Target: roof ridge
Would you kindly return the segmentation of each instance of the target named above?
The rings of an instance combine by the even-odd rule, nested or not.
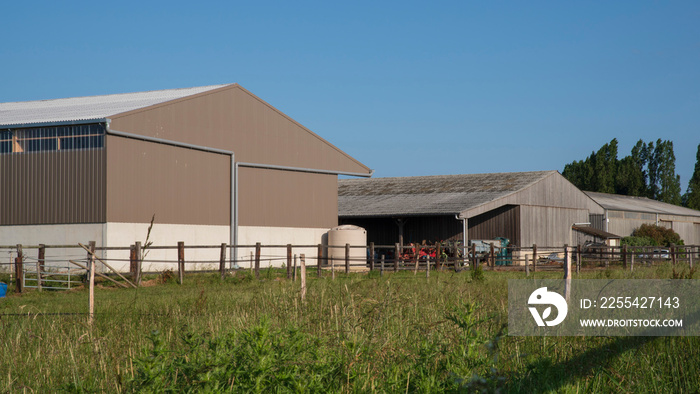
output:
[[[527,171],[507,172],[485,173],[463,174],[453,174],[431,175],[402,176],[390,177],[379,177],[360,179],[339,179],[339,182],[363,182],[385,180],[389,180],[400,179],[404,180],[408,179],[431,178],[459,177],[470,176],[477,176],[481,175],[485,176],[504,175],[527,174],[531,174],[542,173],[542,174],[558,172],[557,170],[544,170],[540,171]]]
[[[236,83],[226,83],[228,84],[207,85],[178,88],[164,89],[157,89],[153,90],[129,92],[115,93],[92,95],[78,96],[54,98],[46,99],[30,100],[18,101],[0,102],[0,104],[8,104],[31,103],[65,100],[80,99],[126,95],[171,92],[183,90],[198,89],[206,89],[211,90],[235,84]]]

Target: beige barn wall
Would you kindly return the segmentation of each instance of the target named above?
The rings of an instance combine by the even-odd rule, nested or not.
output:
[[[239,218],[239,226],[248,226],[287,227],[308,228],[328,228],[336,226],[338,222],[337,199],[337,175],[321,174],[240,167],[238,172]]]
[[[238,85],[232,85],[147,108],[128,112],[111,117],[111,129],[209,147],[234,151],[238,162],[249,162],[348,172],[370,173],[368,168],[316,134],[306,128],[264,101]]]
[[[153,215],[157,223],[208,225],[226,225],[230,223],[230,175],[231,171],[230,156],[148,142],[116,136],[107,135],[107,209],[106,222],[149,223]]]

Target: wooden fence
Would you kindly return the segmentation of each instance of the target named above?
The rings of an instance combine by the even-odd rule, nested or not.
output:
[[[51,268],[58,261],[69,267],[90,274],[92,270],[104,278],[114,281],[113,277],[120,277],[130,285],[137,286],[141,284],[144,263],[148,261],[150,268],[163,267],[152,271],[176,270],[178,282],[183,283],[187,271],[218,271],[222,279],[233,267],[250,270],[258,278],[264,261],[270,266],[286,267],[287,277],[291,279],[300,254],[294,251],[305,250],[304,256],[309,264],[305,266],[315,270],[318,277],[361,271],[397,272],[403,270],[424,271],[428,274],[429,269],[458,271],[471,269],[477,266],[489,270],[508,270],[528,272],[562,270],[567,259],[577,271],[603,268],[632,269],[640,265],[649,265],[665,261],[688,264],[692,267],[700,256],[700,246],[642,247],[554,247],[540,246],[499,248],[493,245],[487,250],[477,250],[475,244],[465,250],[458,245],[452,244],[418,245],[379,245],[357,246],[348,244],[343,246],[315,245],[237,245],[238,250],[251,249],[250,257],[234,261],[227,257],[232,248],[224,243],[217,245],[186,245],[182,242],[169,246],[142,245],[139,241],[128,247],[95,247],[92,241],[89,245],[26,245],[0,246],[0,256],[3,250],[16,254],[8,263],[0,263],[0,267],[11,265],[16,292],[21,292],[27,287],[40,289],[51,288],[52,278],[62,272]],[[131,281],[120,273],[127,270],[114,269],[113,265],[127,263],[122,259],[109,259],[97,255],[105,251],[128,251],[128,270]],[[147,259],[149,251],[161,250],[174,257],[170,259]],[[207,250],[211,258],[205,260],[188,258],[189,253],[196,250]],[[78,251],[64,253],[65,259],[46,257],[49,250]],[[89,269],[93,256],[103,271]],[[308,253],[310,249],[315,249],[315,257]],[[27,273],[31,277],[27,285]],[[264,251],[275,250],[272,254]]]
[[[249,269],[256,278],[260,277],[263,249],[285,247],[286,254],[274,258],[284,258],[287,278],[297,281],[297,261],[299,262],[301,286],[300,297],[304,301],[306,293],[306,268],[315,269],[317,277],[336,277],[336,271],[348,274],[353,270],[378,271],[382,275],[388,271],[412,270],[416,276],[422,270],[428,278],[432,270],[453,270],[457,272],[478,268],[490,270],[520,270],[529,275],[531,271],[562,270],[566,282],[565,297],[569,298],[573,268],[578,272],[584,269],[615,268],[634,270],[635,264],[650,265],[660,262],[687,263],[691,269],[700,255],[700,246],[644,247],[600,247],[596,248],[570,247],[515,247],[501,248],[491,245],[488,250],[477,250],[475,246],[463,249],[455,245],[383,245],[355,246],[347,244],[343,246],[314,245],[269,245],[235,246],[241,248],[255,248],[248,262],[249,268],[242,267],[247,260],[230,261],[225,258],[231,245],[186,245],[181,241],[175,246],[143,246],[138,242],[127,248],[97,248],[92,240],[87,246],[82,244],[72,245],[0,246],[0,252],[10,250],[16,252],[13,262],[8,263],[14,267],[15,292],[22,293],[26,287],[35,287],[38,291],[56,286],[44,286],[57,280],[49,279],[56,273],[46,269],[46,249],[79,249],[85,254],[83,259],[68,259],[67,262],[84,270],[89,293],[88,323],[92,324],[94,317],[94,285],[96,274],[120,286],[137,288],[141,284],[142,270],[146,249],[171,250],[176,253],[176,259],[161,263],[177,265],[178,283],[184,283],[187,264],[198,264],[202,262],[187,260],[187,249],[208,249],[218,252],[218,271],[222,280],[231,268],[226,265],[235,264],[240,269]],[[108,259],[98,257],[99,250],[128,250],[130,280],[112,266]],[[307,258],[316,264],[306,265],[307,254],[295,254],[293,249],[306,249],[316,247],[316,256]],[[97,272],[96,261],[112,272],[112,276]],[[330,249],[342,249],[342,258],[330,257]],[[26,286],[27,274],[32,275],[36,286]],[[353,257],[352,249],[358,249],[366,257]],[[28,250],[36,249],[36,258],[29,257]]]

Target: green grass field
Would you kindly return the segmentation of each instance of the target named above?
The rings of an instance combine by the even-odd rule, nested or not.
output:
[[[0,299],[0,392],[250,392],[602,392],[700,392],[700,337],[507,337],[507,278],[524,278],[524,273],[485,272],[482,280],[473,280],[471,273],[432,272],[429,279],[422,273],[340,275],[336,280],[309,275],[306,301],[299,300],[299,283],[282,279],[282,271],[266,270],[258,281],[243,272],[222,281],[214,274],[189,274],[183,286],[171,279],[149,277],[151,286],[123,290],[103,284],[96,289],[96,317],[92,328],[87,324],[88,293],[85,288],[66,292],[31,292]],[[658,267],[637,269],[632,273],[617,270],[581,273],[580,278],[672,278],[671,265]],[[530,276],[560,278],[561,273],[536,273]]]

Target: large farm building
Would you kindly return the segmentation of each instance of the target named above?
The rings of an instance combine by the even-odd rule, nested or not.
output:
[[[604,221],[599,226],[605,230],[623,236],[631,235],[633,231],[643,224],[654,224],[672,229],[680,235],[686,245],[700,245],[700,211],[695,210],[658,201],[642,197],[637,197],[591,192],[585,192],[605,209]]]
[[[0,104],[0,245],[29,244],[72,244],[94,240],[98,246],[126,246],[145,238],[151,219],[156,215],[151,240],[160,245],[174,245],[179,241],[196,245],[238,244],[319,244],[326,230],[338,224],[337,197],[337,175],[371,176],[370,169],[237,84],[192,88]]]

